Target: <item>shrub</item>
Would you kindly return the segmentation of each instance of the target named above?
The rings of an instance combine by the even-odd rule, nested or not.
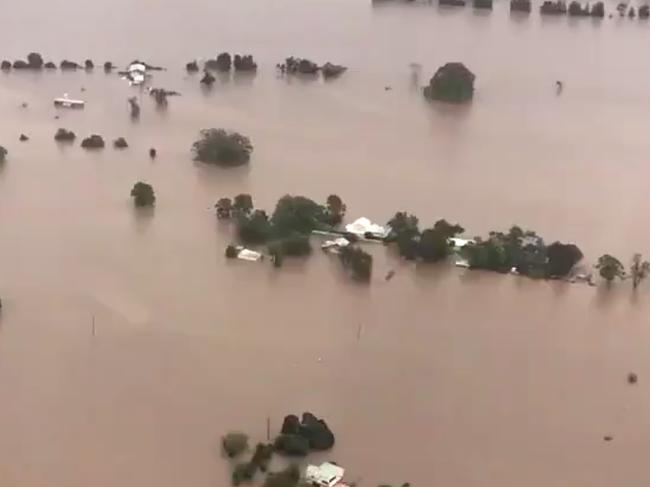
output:
[[[372,265],[373,261],[372,256],[364,251],[360,248],[352,245],[342,248],[339,255],[343,266],[350,271],[353,278],[357,280],[364,281],[370,280],[372,272]]]
[[[226,248],[225,252],[225,256],[230,259],[235,258],[237,257],[239,253],[237,249],[234,245],[228,245]]]
[[[281,434],[275,439],[274,446],[276,450],[290,456],[306,456],[309,452],[310,447],[307,439],[299,435],[285,434]]]

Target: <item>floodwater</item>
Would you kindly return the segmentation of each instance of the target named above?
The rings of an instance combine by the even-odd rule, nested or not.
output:
[[[650,444],[650,338],[648,292],[643,286],[634,297],[626,282],[611,290],[401,263],[380,246],[373,247],[376,271],[371,286],[358,286],[346,279],[338,263],[317,252],[308,260],[290,262],[281,269],[223,259],[231,228],[216,222],[211,207],[219,197],[248,191],[266,209],[285,193],[303,194],[321,200],[334,191],[348,203],[349,213],[384,221],[397,210],[414,211],[426,226],[441,217],[462,223],[471,235],[517,223],[552,239],[576,242],[591,260],[608,251],[627,261],[634,251],[650,252],[647,179],[650,59],[645,53],[650,24],[636,20],[511,17],[501,0],[492,13],[441,9],[424,3],[372,5],[364,0],[48,0],[22,0],[3,10],[0,57],[12,59],[37,49],[46,59],[107,60],[123,65],[137,57],[170,68],[155,75],[155,84],[182,92],[164,112],[117,77],[102,72],[0,74],[0,142],[11,154],[0,174],[0,292],[4,306],[0,323],[0,483],[3,487],[228,486],[228,466],[218,455],[219,436],[230,429],[243,429],[259,440],[265,437],[267,415],[275,432],[284,414],[309,410],[326,419],[338,436],[331,456],[365,486],[409,481],[415,486],[500,487],[645,486],[650,480],[645,454]],[[228,171],[193,164],[188,151],[199,130],[208,127],[234,128],[250,136],[256,149],[249,167]],[[477,74],[476,100],[464,108],[424,103],[418,89],[444,61],[464,61]],[[220,81],[208,92],[183,71],[186,62],[225,50],[254,54],[260,66],[256,77]],[[349,65],[344,77],[328,83],[279,79],[272,66],[289,54]],[[76,146],[57,146],[51,138],[60,125],[83,136],[96,131],[109,140],[125,136],[131,147],[89,154]],[[153,213],[134,212],[128,193],[136,180],[150,181],[159,197]],[[64,92],[87,99],[86,110],[55,114],[50,100]],[[143,111],[139,123],[129,120],[126,98],[139,95]],[[409,63],[422,64],[421,80],[412,80]],[[640,375],[636,386],[625,383],[628,371]],[[160,155],[153,163],[146,155],[152,145]],[[561,97],[554,93],[557,79],[565,83]],[[387,283],[382,277],[392,268],[398,273]]]

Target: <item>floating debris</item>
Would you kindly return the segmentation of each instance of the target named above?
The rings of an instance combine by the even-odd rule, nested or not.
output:
[[[81,109],[85,107],[85,101],[78,99],[71,99],[66,92],[63,97],[55,98],[53,102],[56,107],[68,108]]]

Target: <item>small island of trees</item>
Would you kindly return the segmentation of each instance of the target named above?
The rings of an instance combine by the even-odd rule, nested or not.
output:
[[[225,166],[237,166],[245,164],[249,162],[253,147],[248,137],[235,132],[211,128],[213,129],[205,129],[200,132],[201,138],[193,143],[192,150],[195,160],[204,163]]]
[[[137,207],[150,207],[154,205],[156,199],[152,185],[142,182],[137,182],[133,187],[130,194],[134,201],[134,205]]]
[[[427,99],[455,103],[460,103],[470,101],[473,97],[475,76],[464,64],[457,62],[450,62],[439,68],[431,79],[429,85],[424,88],[424,95]]]

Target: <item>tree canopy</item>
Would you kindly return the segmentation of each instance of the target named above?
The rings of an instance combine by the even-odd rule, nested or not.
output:
[[[248,137],[235,132],[211,128],[213,129],[205,129],[200,132],[201,137],[193,145],[192,150],[194,154],[194,159],[201,162],[226,166],[238,166],[249,162],[253,147]]]
[[[624,268],[621,262],[616,258],[608,254],[603,254],[598,260],[596,267],[599,271],[601,277],[605,279],[609,285],[616,278],[623,278],[625,274]]]
[[[339,255],[344,268],[348,269],[354,279],[361,281],[369,281],[372,274],[372,270],[373,260],[372,256],[357,246],[349,245],[342,248]]]
[[[155,203],[155,195],[152,186],[146,183],[142,182],[137,182],[133,187],[130,194],[134,199],[134,203],[136,207],[140,207],[151,206]]]
[[[248,437],[246,434],[238,432],[230,432],[223,437],[222,438],[222,446],[224,451],[228,457],[233,458],[239,455],[248,449]]]
[[[314,229],[321,228],[326,221],[326,209],[309,198],[298,196],[285,195],[277,202],[276,207],[271,218],[271,222],[273,226],[274,234],[278,237],[283,237],[295,232],[305,234],[311,233]]]

